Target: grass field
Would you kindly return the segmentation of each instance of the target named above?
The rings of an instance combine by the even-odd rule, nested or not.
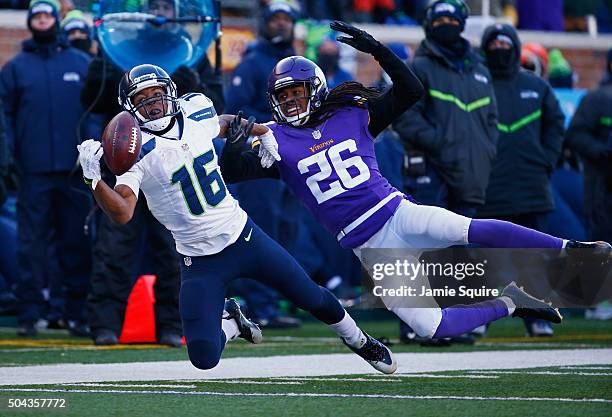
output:
[[[242,415],[257,416],[284,415],[315,416],[409,415],[438,416],[444,414],[456,416],[612,416],[612,325],[608,322],[569,319],[556,329],[555,337],[543,339],[525,338],[523,324],[517,320],[503,320],[492,325],[487,336],[473,346],[453,346],[449,348],[424,348],[417,345],[395,345],[391,348],[398,354],[400,369],[395,376],[377,375],[357,366],[354,372],[340,365],[342,359],[360,365],[325,327],[315,323],[307,323],[300,329],[288,331],[266,331],[263,344],[256,346],[241,342],[228,344],[221,367],[234,376],[208,378],[205,372],[170,378],[163,372],[150,379],[143,378],[138,369],[154,370],[157,364],[168,366],[165,361],[178,361],[172,367],[186,366],[186,349],[161,348],[155,345],[138,345],[101,348],[93,346],[89,340],[72,338],[57,332],[43,333],[33,339],[15,339],[14,329],[2,329],[0,335],[0,415],[79,416],[191,416]],[[73,369],[71,364],[116,364],[134,361],[128,374],[116,379],[100,380],[69,378],[77,381],[41,385],[36,377],[27,383],[11,384],[10,375],[41,370],[40,378],[51,369]],[[398,327],[396,321],[363,322],[365,330],[376,336],[397,337]],[[24,406],[34,399],[63,399],[66,408],[9,408],[9,399],[21,399]],[[441,369],[440,358],[457,358],[456,370],[417,371],[421,369]],[[526,359],[537,354],[555,361],[556,365],[539,367]],[[276,366],[281,367],[291,365],[293,370],[286,375],[261,377]],[[324,361],[330,369],[319,375],[313,370]],[[249,362],[261,363],[261,369],[240,369]],[[492,359],[473,366],[475,356]],[[563,363],[566,358],[579,358],[579,362]],[[338,357],[338,373],[332,366]],[[51,364],[67,364],[62,367],[43,366]]]

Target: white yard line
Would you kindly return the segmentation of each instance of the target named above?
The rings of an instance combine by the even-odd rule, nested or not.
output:
[[[57,393],[78,393],[101,394],[107,393],[114,394],[153,394],[213,396],[238,397],[298,397],[321,398],[356,398],[379,399],[420,400],[442,400],[495,401],[533,401],[556,402],[581,403],[612,403],[612,400],[595,398],[569,398],[547,397],[494,397],[472,396],[454,396],[436,395],[424,396],[402,395],[372,394],[353,394],[331,393],[295,393],[291,392],[287,393],[236,393],[203,391],[147,390],[135,391],[137,390],[96,390],[25,388],[0,388],[0,392],[34,392]]]
[[[569,372],[547,371],[471,371],[471,373],[476,374],[498,375],[509,374],[535,375],[556,375],[579,376],[612,376],[612,373],[590,372]]]
[[[214,379],[328,376],[366,374],[380,375],[364,361],[355,355],[348,353],[344,354],[304,355],[257,357],[243,357],[222,359],[216,368],[205,371],[194,368],[189,361],[139,362],[103,364],[62,364],[8,367],[0,367],[0,385],[30,385],[84,382],[127,381],[199,380]],[[439,371],[455,371],[513,369],[558,366],[585,365],[612,365],[612,349],[552,350],[531,350],[455,352],[399,353],[395,355],[399,365],[398,374],[428,373]]]
[[[399,375],[385,376],[381,378],[352,378],[314,377],[285,377],[273,378],[275,379],[287,381],[325,381],[358,382],[381,382],[400,383],[404,383],[403,378],[428,378],[451,379],[496,379],[499,377],[495,375],[465,375],[461,374],[455,375],[419,374],[401,374]]]

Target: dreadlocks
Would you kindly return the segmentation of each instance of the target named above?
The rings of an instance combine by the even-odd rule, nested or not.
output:
[[[348,81],[341,84],[330,91],[324,101],[320,109],[313,113],[308,121],[302,126],[311,128],[316,126],[323,122],[332,116],[336,110],[347,106],[362,107],[366,101],[375,100],[380,97],[381,91],[375,88],[366,87],[360,83],[352,81]]]

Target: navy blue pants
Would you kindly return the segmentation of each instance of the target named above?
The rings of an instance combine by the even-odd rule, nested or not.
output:
[[[249,219],[238,240],[220,252],[211,256],[193,257],[181,256],[181,271],[180,312],[190,360],[195,367],[202,369],[212,369],[218,362],[227,340],[221,326],[221,320],[226,292],[229,284],[235,278],[247,276],[275,289],[299,308],[309,312],[315,317],[327,324],[339,323],[345,315],[344,310],[336,298],[326,289],[315,284],[297,262],[289,253],[261,230],[253,221]]]
[[[16,294],[20,301],[18,319],[20,323],[35,322],[42,316],[44,305],[43,291],[46,276],[52,289],[59,287],[58,281],[65,287],[65,318],[69,320],[84,321],[85,302],[88,291],[91,268],[91,252],[89,239],[84,233],[83,224],[92,205],[92,198],[78,174],[71,176],[67,173],[25,175],[21,177],[17,203],[17,216],[18,232],[17,255],[19,274],[16,290]],[[58,259],[48,259],[55,255]]]

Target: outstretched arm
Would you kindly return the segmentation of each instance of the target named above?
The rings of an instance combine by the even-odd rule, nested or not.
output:
[[[393,85],[376,100],[370,102],[368,108],[370,116],[369,128],[371,135],[376,136],[422,97],[424,90],[422,83],[412,70],[389,49],[366,32],[340,21],[334,21],[329,26],[334,30],[345,33],[351,37],[339,36],[338,41],[349,45],[361,51],[372,55],[391,78]]]
[[[249,179],[266,178],[279,178],[278,168],[272,164],[274,160],[271,160],[269,165],[262,163],[260,156],[246,144],[246,141],[251,134],[257,134],[263,136],[271,134],[270,129],[266,126],[254,124],[254,118],[250,117],[246,122],[242,120],[242,112],[238,112],[238,115],[234,117],[230,116],[231,120],[224,118],[225,128],[225,133],[227,137],[226,143],[220,159],[220,165],[222,174],[226,183],[234,183]],[[260,126],[267,130],[262,134],[256,132],[261,132]],[[260,143],[260,150],[264,145]],[[267,168],[261,167],[265,164]]]
[[[113,222],[120,224],[125,224],[129,222],[133,216],[134,210],[137,202],[137,198],[131,188],[126,185],[120,184],[113,189],[108,186],[102,179],[97,184],[96,188],[92,190],[95,200],[103,211],[110,217]]]
[[[103,154],[103,150],[100,142],[90,139],[77,146],[79,153],[79,161],[83,170],[84,181],[91,187],[94,197],[101,209],[115,222],[120,224],[124,224],[130,221],[133,215],[137,200],[137,197],[129,186],[121,184],[117,185],[114,190],[107,185],[101,178],[100,167],[100,160]]]

